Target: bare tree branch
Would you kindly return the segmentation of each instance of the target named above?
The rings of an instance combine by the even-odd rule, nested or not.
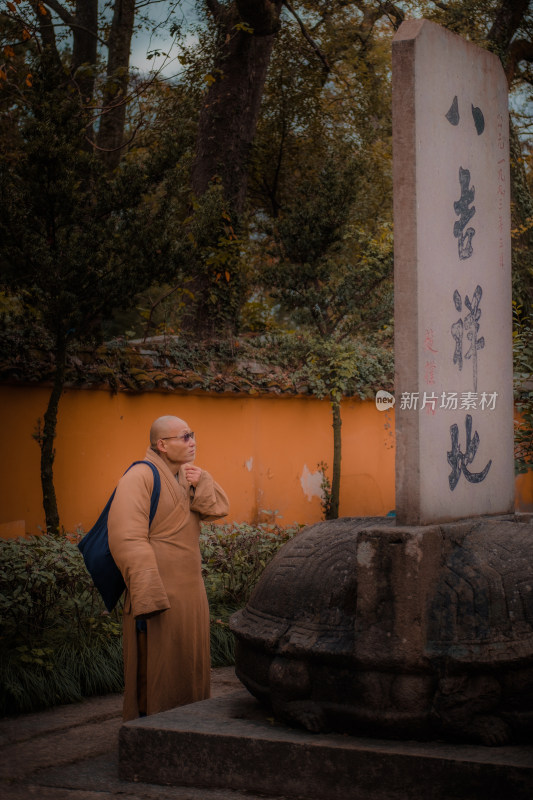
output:
[[[144,0],[136,4],[135,8],[136,12],[143,8],[148,7],[162,3],[167,4],[169,0]],[[181,0],[176,0],[172,5],[174,9],[177,6],[181,5]]]
[[[103,46],[108,46],[108,41],[100,37],[88,28],[73,21],[72,24],[68,23],[61,22],[55,23],[50,22],[50,27],[55,28],[62,28],[66,25],[73,30],[78,30],[86,33],[94,37],[97,41],[97,42]]]
[[[331,71],[331,67],[325,54],[321,50],[312,38],[306,28],[302,20],[297,13],[288,0],[283,0],[283,4],[294,17],[298,23],[303,36],[310,45],[321,61],[322,61],[325,71],[329,73]]]
[[[30,0],[30,4],[35,14],[38,21],[38,25],[43,45],[53,57],[57,66],[60,66],[61,62],[56,41],[54,27],[52,23],[50,11],[43,6],[36,0]]]
[[[391,2],[386,2],[380,3],[380,9],[386,14],[389,19],[395,30],[397,30],[405,18],[405,13],[398,7]]]
[[[106,147],[99,145],[94,141],[87,136],[86,139],[91,146],[97,151],[108,154],[115,153],[123,150],[128,147],[134,140],[143,123],[142,119],[137,125],[133,131],[129,139],[117,146],[113,147]]]
[[[69,26],[72,26],[75,22],[75,18],[56,0],[43,0],[43,2],[59,16],[61,20]]]

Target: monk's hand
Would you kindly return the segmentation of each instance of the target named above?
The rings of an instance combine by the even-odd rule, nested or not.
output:
[[[196,487],[201,476],[202,472],[201,468],[192,464],[185,464],[185,475],[188,482],[190,486]]]
[[[156,616],[162,613],[167,609],[163,609],[161,610],[155,610],[155,611],[144,614],[137,615],[135,618],[137,620],[147,620]]]

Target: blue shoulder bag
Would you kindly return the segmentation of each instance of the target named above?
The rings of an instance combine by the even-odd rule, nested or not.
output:
[[[88,571],[105,604],[106,608],[110,612],[114,609],[125,588],[125,583],[121,573],[115,563],[110,551],[108,541],[108,515],[115,493],[116,489],[111,496],[96,523],[83,538],[79,543],[78,547],[82,554]],[[147,464],[152,470],[154,477],[154,481],[149,514],[149,524],[151,525],[157,509],[159,499],[161,484],[159,473],[155,465],[148,461],[137,461],[130,465],[127,471],[135,465],[140,463]]]

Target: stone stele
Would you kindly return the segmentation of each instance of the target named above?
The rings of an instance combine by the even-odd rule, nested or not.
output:
[[[275,717],[314,731],[337,731],[394,738],[449,738],[495,746],[533,737],[533,526],[530,518],[514,516],[512,343],[507,85],[498,58],[425,20],[403,22],[393,42],[393,133],[394,155],[397,519],[344,519],[309,527],[284,546],[265,571],[246,608],[232,617],[231,627],[237,637],[236,672],[247,688],[272,709]]]
[[[393,40],[393,123],[395,272],[396,514],[401,524],[425,524],[480,515],[508,513],[514,509],[512,335],[509,154],[507,84],[499,58],[427,20],[404,21]]]

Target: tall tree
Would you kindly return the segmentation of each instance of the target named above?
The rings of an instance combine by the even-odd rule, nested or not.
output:
[[[208,86],[201,103],[192,173],[192,188],[199,202],[213,182],[219,182],[225,206],[226,223],[213,228],[211,247],[220,255],[220,242],[226,241],[228,229],[231,235],[246,237],[245,216],[250,173],[252,197],[256,200],[258,179],[261,184],[260,193],[268,192],[270,206],[276,214],[283,180],[282,165],[291,141],[302,140],[290,126],[298,126],[298,111],[290,108],[290,101],[283,100],[298,93],[291,88],[291,82],[309,81],[305,88],[300,84],[300,110],[303,102],[308,113],[313,99],[321,104],[320,92],[331,93],[327,86],[332,67],[343,58],[343,51],[351,47],[349,36],[341,35],[342,46],[334,43],[348,17],[353,28],[354,48],[373,50],[368,44],[377,23],[384,16],[391,15],[398,23],[402,16],[392,3],[370,2],[358,22],[353,17],[358,4],[338,0],[333,3],[302,2],[297,9],[288,0],[232,1],[207,0],[205,4],[213,37],[212,61],[206,78]],[[221,270],[217,259],[213,259],[213,269],[197,274],[192,291],[196,298],[192,315],[199,332],[213,321],[209,299],[216,296],[219,307],[238,308],[243,292],[243,264],[234,263],[231,270]],[[265,125],[269,111],[277,116],[272,122],[280,125],[278,150],[272,155],[271,145],[264,148],[263,174],[259,175],[257,138],[258,122],[264,137],[273,126]],[[269,76],[265,99],[265,87],[274,54],[276,65],[285,60],[285,72],[279,84]],[[292,45],[297,48],[299,64],[290,66]],[[219,275],[231,275],[231,280],[221,284]],[[362,58],[368,73],[372,58]],[[229,321],[234,328],[238,323],[238,315]],[[374,80],[373,96],[379,87],[379,80]],[[285,109],[281,115],[271,109]]]
[[[292,318],[311,332],[304,370],[315,394],[330,399],[332,414],[333,442],[332,484],[327,518],[337,518],[339,509],[341,469],[341,400],[346,391],[354,388],[361,360],[361,342],[367,334],[390,322],[392,311],[392,240],[390,229],[375,222],[372,228],[375,233],[364,233],[353,207],[361,200],[360,164],[349,160],[346,153],[338,152],[327,160],[317,175],[302,181],[291,202],[277,219],[272,231],[271,259],[263,265],[263,278],[275,299],[292,314]]]
[[[158,151],[137,161],[126,161],[120,170],[110,174],[96,155],[84,148],[86,120],[68,76],[54,64],[53,55],[45,51],[33,59],[31,87],[26,87],[26,104],[8,141],[0,145],[0,188],[4,201],[0,224],[0,288],[17,296],[25,311],[28,326],[40,329],[53,357],[52,388],[39,437],[43,499],[47,529],[58,531],[59,517],[53,479],[54,445],[59,403],[64,384],[68,350],[83,341],[94,341],[100,334],[102,322],[118,307],[125,305],[139,291],[157,281],[171,278],[187,259],[187,246],[179,234],[186,207],[175,194],[175,173]]]
[[[58,67],[64,67],[69,75],[71,90],[77,94],[79,105],[85,114],[86,136],[84,147],[97,147],[107,168],[114,170],[124,152],[124,131],[130,71],[130,53],[135,17],[135,0],[113,0],[111,25],[107,24],[103,8],[99,11],[98,0],[77,0],[72,4],[64,4],[56,0],[20,0],[16,3],[8,2],[6,14],[11,23],[11,30],[19,36],[19,41],[33,40],[37,49],[45,55],[51,76],[56,76],[60,86],[64,78]],[[106,74],[101,93],[97,92],[97,76],[99,69],[99,52],[102,48],[107,51]],[[98,120],[96,142],[93,131]]]

